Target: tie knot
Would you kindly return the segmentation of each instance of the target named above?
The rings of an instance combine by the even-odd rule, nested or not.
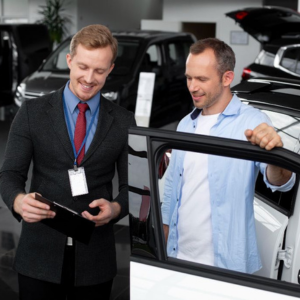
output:
[[[78,103],[78,105],[77,105],[80,112],[81,112],[85,113],[88,108],[89,108],[87,104],[85,103]]]

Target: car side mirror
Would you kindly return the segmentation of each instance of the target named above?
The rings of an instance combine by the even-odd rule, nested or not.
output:
[[[279,49],[275,57],[274,62],[274,67],[275,67],[281,70],[294,76],[300,77],[300,44],[293,44],[295,45],[284,46]]]

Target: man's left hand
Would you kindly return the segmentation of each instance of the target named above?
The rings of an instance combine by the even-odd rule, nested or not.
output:
[[[263,123],[254,128],[253,130],[249,129],[245,131],[245,135],[248,141],[252,143],[254,145],[258,145],[262,148],[269,150],[273,149],[275,147],[282,147],[283,145],[281,138],[278,134],[273,127],[265,123]]]
[[[95,227],[104,225],[108,223],[113,219],[117,218],[119,215],[121,211],[121,209],[120,205],[116,202],[111,202],[103,198],[92,201],[89,205],[92,208],[99,207],[100,211],[96,216],[91,215],[90,213],[86,211],[82,212],[82,216],[96,223]]]

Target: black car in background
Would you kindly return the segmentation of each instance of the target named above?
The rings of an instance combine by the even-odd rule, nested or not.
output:
[[[36,70],[47,56],[52,52],[52,45],[47,27],[41,24],[0,24],[0,102],[0,106],[3,106],[12,104],[14,99],[14,95],[18,84],[27,76]]]
[[[140,72],[151,72],[155,73],[155,81],[153,99],[150,123],[150,127],[160,127],[179,120],[192,110],[192,102],[186,84],[185,73],[185,62],[189,52],[190,45],[195,41],[195,37],[191,34],[187,33],[180,33],[153,31],[114,31],[113,34],[118,41],[118,53],[114,68],[108,77],[104,87],[101,92],[108,99],[134,112],[136,106],[139,78]],[[66,61],[66,55],[69,51],[70,37],[63,42],[47,59],[38,70],[23,80],[17,89],[15,97],[15,103],[19,106],[27,99],[34,98],[54,91],[63,86],[69,78],[69,70]]]
[[[251,78],[266,77],[279,77],[295,79],[300,79],[300,66],[298,66],[300,55],[300,14],[292,9],[280,7],[265,6],[267,7],[255,7],[247,8],[226,13],[226,15],[234,20],[246,32],[261,43],[261,50],[254,62],[243,69],[242,80],[246,80]]]

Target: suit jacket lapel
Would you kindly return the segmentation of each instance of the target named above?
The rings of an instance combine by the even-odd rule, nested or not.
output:
[[[64,114],[63,105],[63,101],[62,96],[63,88],[62,88],[57,92],[53,93],[52,96],[49,101],[50,107],[50,108],[47,112],[48,114],[53,127],[61,143],[68,154],[73,161],[74,157],[72,145],[70,140],[66,123]]]
[[[101,97],[100,108],[99,112],[99,116],[98,120],[97,127],[94,137],[90,146],[82,161],[83,164],[95,151],[101,144],[104,139],[106,136],[113,122],[113,118],[110,113],[112,109],[110,102],[102,96]]]

